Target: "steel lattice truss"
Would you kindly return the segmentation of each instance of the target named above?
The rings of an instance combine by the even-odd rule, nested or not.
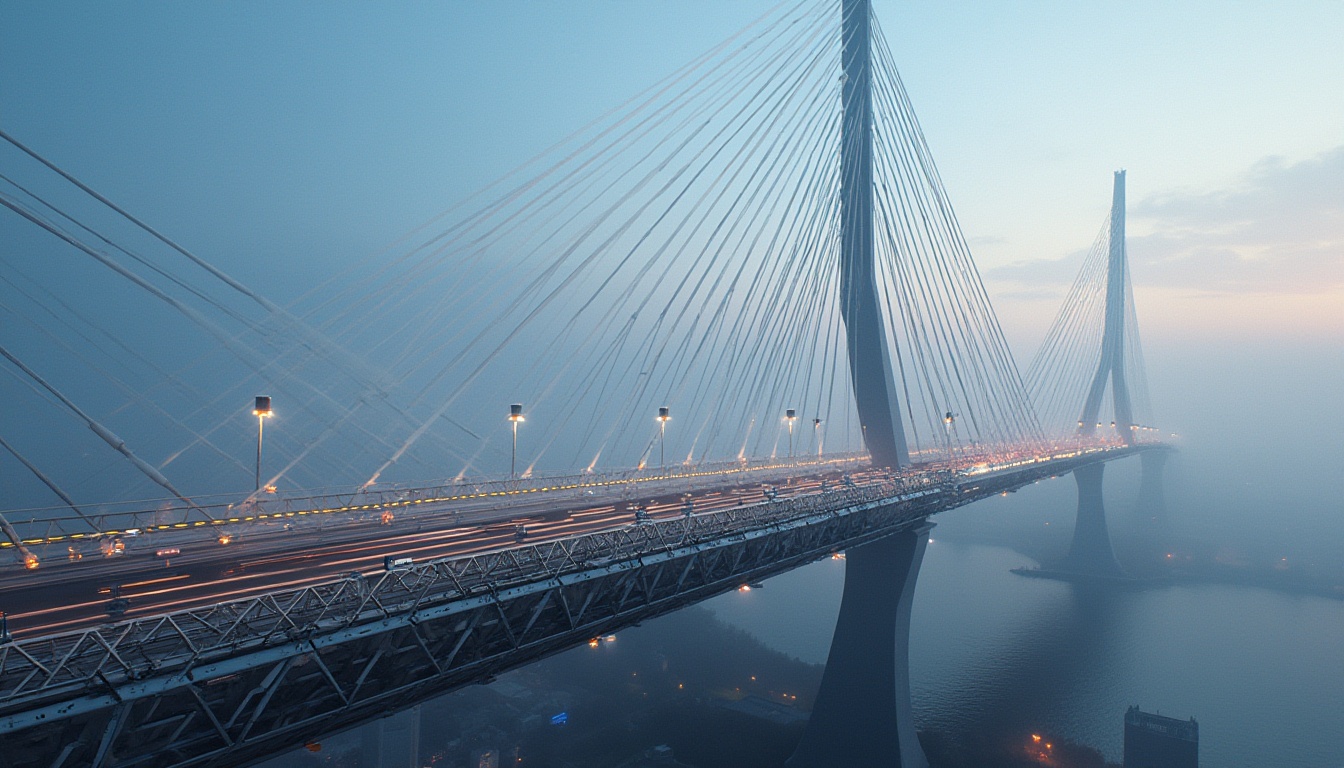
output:
[[[1144,448],[1119,448],[1014,468],[973,479],[948,472],[892,478],[874,485],[654,522],[539,544],[426,563],[371,578],[354,576],[311,587],[0,646],[0,731],[7,747],[0,761],[13,768],[75,766],[217,766],[245,764],[320,735],[492,676],[613,631],[917,524],[929,515],[1088,464],[1127,456]]]

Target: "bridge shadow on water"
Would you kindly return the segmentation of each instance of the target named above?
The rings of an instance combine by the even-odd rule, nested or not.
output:
[[[1092,737],[1087,745],[1064,742],[1060,733],[1093,735],[1099,689],[1113,683],[1105,679],[1112,666],[1106,661],[1124,645],[1134,587],[1111,583],[1056,583],[1050,586],[1061,591],[1023,619],[1015,629],[998,637],[987,651],[993,656],[953,672],[936,686],[917,692],[916,703],[922,743],[934,768],[1042,765],[1040,744],[1052,744],[1051,755],[1062,764],[1087,767],[1107,765]],[[1115,731],[1120,731],[1120,713],[1115,713]],[[1034,742],[1032,735],[1044,735],[1041,743]]]

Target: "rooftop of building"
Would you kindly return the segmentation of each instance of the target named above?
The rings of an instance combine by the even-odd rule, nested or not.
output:
[[[1187,720],[1173,718],[1154,713],[1143,712],[1136,704],[1129,707],[1125,715],[1125,723],[1127,728],[1132,727],[1164,735],[1169,737],[1186,741],[1198,742],[1198,724],[1193,717]]]

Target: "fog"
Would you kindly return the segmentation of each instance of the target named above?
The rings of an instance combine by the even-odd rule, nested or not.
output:
[[[708,271],[685,259],[647,283],[639,272],[617,298],[601,292],[630,252],[646,267],[640,228],[585,227],[575,186],[554,192],[554,242],[521,228],[475,251],[438,250],[441,238],[483,243],[495,220],[452,229],[498,178],[518,183],[593,137],[589,125],[763,13],[768,3],[405,7],[398,13],[346,5],[330,9],[141,3],[89,9],[57,3],[0,9],[0,127],[195,254],[293,315],[273,314],[6,144],[0,151],[5,195],[43,211],[29,191],[85,224],[50,218],[170,291],[190,312],[156,298],[7,208],[0,213],[0,342],[188,494],[242,496],[253,489],[253,395],[275,395],[264,474],[285,492],[370,481],[413,483],[508,472],[508,404],[526,402],[520,464],[536,473],[633,466],[657,459],[654,408],[673,403],[668,462],[782,455],[789,435],[778,414],[795,405],[826,426],[798,436],[800,451],[857,449],[863,437],[834,341],[840,327],[823,262],[786,261],[786,247],[677,228],[682,252],[740,254],[744,283],[711,287],[686,305],[751,318],[746,279],[773,274],[798,322],[710,332],[658,302]],[[1078,489],[1067,476],[940,515],[916,608],[912,658],[919,723],[939,765],[1016,764],[972,723],[1005,740],[1041,721],[1058,731],[1074,765],[1117,763],[1118,699],[1131,694],[1171,703],[1178,718],[1203,707],[1216,765],[1238,766],[1234,747],[1283,688],[1258,678],[1229,693],[1205,667],[1170,684],[1126,675],[1166,653],[1197,661],[1190,637],[1145,646],[1144,610],[1167,630],[1208,605],[1209,627],[1233,626],[1238,605],[1305,627],[1255,625],[1246,636],[1275,651],[1273,669],[1327,697],[1335,656],[1317,642],[1337,625],[1344,583],[1344,162],[1339,3],[1252,4],[1236,9],[1128,9],[1114,19],[1058,4],[1001,15],[975,6],[874,3],[1018,369],[1025,371],[1108,209],[1110,172],[1126,167],[1130,186],[1130,263],[1155,423],[1178,449],[1166,466],[1166,518],[1158,524],[1136,507],[1138,461],[1106,468],[1106,505],[1117,556],[1131,574],[1153,581],[1133,594],[1096,598],[1004,574],[1057,560],[1068,548]],[[687,766],[748,765],[723,731],[741,727],[766,766],[796,744],[838,607],[839,571],[823,562],[771,582],[755,604],[733,594],[640,628],[593,656],[583,647],[508,677],[504,691],[471,689],[426,707],[455,731],[451,761],[505,745],[572,763],[646,692],[658,701],[630,718],[620,750],[591,750],[593,765],[620,766],[667,742]],[[0,360],[0,435],[88,507],[166,496],[30,377]],[[769,666],[785,681],[763,693],[801,696],[763,715],[724,709],[722,689],[745,669]],[[693,697],[674,693],[675,639],[707,635],[733,650],[721,668],[704,669]],[[58,499],[12,455],[0,454],[4,511],[57,507]],[[612,244],[574,281],[549,272],[580,233]],[[835,217],[824,205],[792,207],[782,190],[747,233],[786,232],[794,210]],[[562,732],[522,723],[569,695],[592,719]],[[1338,735],[1303,729],[1304,750],[1284,765],[1344,759]],[[290,764],[358,764],[355,733]],[[788,368],[775,380],[737,366],[755,338],[768,339],[758,357]],[[912,421],[937,423],[947,404],[917,385]],[[629,144],[659,184],[675,175],[656,163],[658,143],[644,136]],[[1244,636],[1207,657],[1232,660],[1259,647]],[[659,689],[623,686],[626,668],[658,675]],[[591,194],[593,206],[637,199],[612,186]],[[723,736],[720,753],[686,736],[699,728]],[[780,180],[804,187],[811,169],[801,159]],[[985,590],[957,580],[957,568],[995,579]],[[640,209],[627,218],[653,231],[658,213]],[[723,356],[663,353],[704,343]],[[701,128],[690,119],[669,134],[680,142]],[[1200,684],[1242,705],[1219,708]],[[462,713],[486,707],[508,725]],[[797,80],[824,93],[832,76]],[[1115,652],[1083,659],[1082,643]]]

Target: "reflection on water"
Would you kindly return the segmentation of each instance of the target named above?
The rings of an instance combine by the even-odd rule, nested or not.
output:
[[[1117,763],[1122,751],[1122,716],[1129,703],[1201,723],[1201,764],[1221,768],[1274,765],[1288,768],[1344,765],[1344,602],[1250,588],[1211,585],[1163,586],[1138,589],[1101,589],[1016,576],[1009,569],[1035,563],[1013,551],[996,547],[954,544],[935,536],[924,561],[915,602],[911,644],[912,685],[918,724],[966,743],[1018,743],[1026,734],[1043,732],[1096,747]],[[817,664],[825,660],[843,583],[843,562],[826,560],[773,579],[761,590],[726,595],[707,603],[721,618],[744,628],[778,649]]]

